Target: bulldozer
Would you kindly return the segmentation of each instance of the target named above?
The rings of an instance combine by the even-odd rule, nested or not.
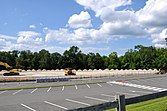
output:
[[[76,72],[71,68],[65,68],[65,76],[74,75],[76,75]]]
[[[3,76],[12,76],[19,75],[19,72],[23,71],[20,69],[13,69],[11,66],[4,62],[0,61],[0,65],[5,67],[7,71],[8,72],[3,73]]]

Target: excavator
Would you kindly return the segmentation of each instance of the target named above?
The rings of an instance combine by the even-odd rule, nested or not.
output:
[[[3,73],[3,76],[12,76],[19,75],[19,72],[23,71],[20,69],[12,69],[12,67],[6,63],[1,61],[0,60],[0,65],[5,67],[7,71],[8,72]]]
[[[76,75],[76,73],[73,69],[72,71],[72,68],[65,68],[65,76],[74,75]]]

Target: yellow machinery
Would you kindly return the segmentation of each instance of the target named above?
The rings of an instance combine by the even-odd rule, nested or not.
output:
[[[23,71],[20,69],[12,69],[12,67],[7,64],[8,63],[2,62],[0,60],[0,65],[5,67],[7,71],[8,72],[2,74],[5,76],[8,76],[19,75],[19,72]]]
[[[72,71],[72,68],[66,68],[65,71],[65,76],[72,75],[76,75],[76,73],[73,69]]]

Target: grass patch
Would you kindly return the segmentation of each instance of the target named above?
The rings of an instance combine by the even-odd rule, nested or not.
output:
[[[126,111],[167,111],[167,96],[160,98],[147,101],[134,104],[128,105],[126,107]],[[112,110],[106,110],[109,111],[117,111],[114,109],[110,109]]]

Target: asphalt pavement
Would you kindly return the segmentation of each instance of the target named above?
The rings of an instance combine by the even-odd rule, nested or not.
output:
[[[75,84],[72,86],[64,86],[56,87],[40,88],[28,89],[12,90],[8,90],[0,91],[0,111],[60,111],[82,107],[85,107],[115,100],[115,95],[124,94],[126,98],[129,98],[138,96],[167,90],[167,77],[166,75],[160,76],[162,75],[140,76],[130,76],[126,77],[122,76],[118,77],[98,78],[92,79],[94,78],[79,80],[74,80],[65,82],[66,84],[69,83]],[[35,86],[44,85],[57,84],[55,83],[41,83],[41,84],[33,82],[25,82],[23,83],[2,83],[1,82],[0,87],[9,87],[26,86],[33,85]],[[103,83],[89,84],[85,82],[99,82],[102,81]],[[122,80],[120,79],[125,80],[125,81],[126,82],[116,81],[117,79]],[[86,83],[81,85],[76,85],[81,82]],[[138,78],[142,78],[145,77],[145,79],[136,79]],[[58,84],[64,84],[64,82],[62,82]],[[155,76],[155,78],[151,77]]]

